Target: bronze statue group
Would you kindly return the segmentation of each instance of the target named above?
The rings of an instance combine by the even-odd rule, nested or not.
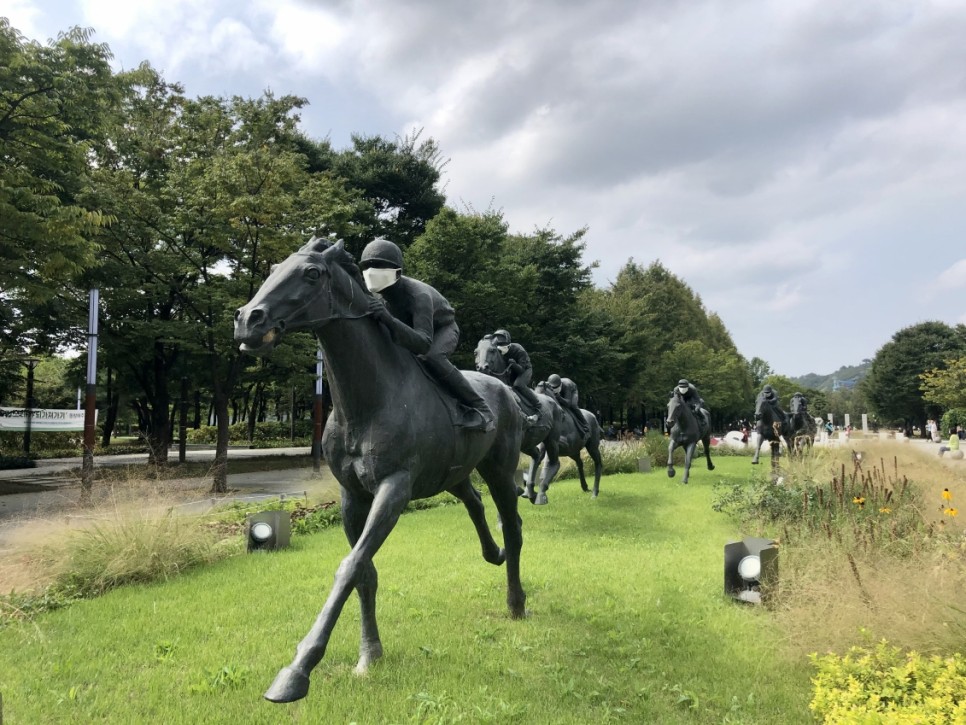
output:
[[[309,330],[315,334],[324,356],[333,404],[322,438],[325,461],[340,485],[342,524],[352,549],[339,566],[325,604],[289,666],[283,667],[264,696],[273,702],[292,702],[308,694],[310,673],[324,655],[331,633],[350,594],[357,591],[361,607],[359,673],[382,655],[375,608],[378,579],[373,559],[409,502],[447,491],[461,501],[474,525],[486,563],[506,566],[508,611],[513,619],[526,616],[526,596],[520,580],[520,556],[523,540],[516,475],[521,451],[532,457],[524,494],[534,504],[546,503],[546,488],[559,469],[560,455],[575,460],[582,489],[597,497],[602,469],[599,422],[591,412],[581,409],[575,381],[554,372],[532,390],[533,367],[526,351],[504,328],[484,337],[476,347],[476,371],[460,371],[448,360],[460,341],[454,308],[433,286],[404,275],[402,250],[385,238],[367,244],[358,265],[343,243],[314,238],[275,267],[250,302],[235,311],[235,337],[242,350],[257,355],[269,354],[288,331]],[[709,452],[710,416],[694,385],[681,379],[668,404],[668,422],[672,438],[668,465],[676,439],[690,446],[686,464],[699,438]],[[481,496],[469,478],[474,469],[483,478],[498,512],[504,547],[497,545],[487,522]],[[596,467],[593,489],[586,485],[580,451],[587,450]],[[537,465],[547,459],[538,484]]]

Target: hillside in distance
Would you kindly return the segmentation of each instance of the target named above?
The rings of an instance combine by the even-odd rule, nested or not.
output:
[[[806,388],[828,392],[841,389],[851,389],[861,381],[867,374],[871,366],[871,360],[865,359],[861,364],[854,366],[842,366],[836,372],[826,375],[812,373],[796,378],[790,378],[797,384]]]

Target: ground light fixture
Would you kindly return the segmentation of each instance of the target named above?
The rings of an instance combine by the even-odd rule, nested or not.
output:
[[[247,549],[249,553],[257,551],[271,551],[288,547],[290,542],[291,528],[290,514],[286,511],[272,510],[253,514],[248,517],[246,529]]]
[[[778,543],[772,539],[750,537],[738,542],[731,542],[724,547],[724,586],[725,594],[740,601],[761,604],[763,583],[767,584],[777,580],[778,568]]]

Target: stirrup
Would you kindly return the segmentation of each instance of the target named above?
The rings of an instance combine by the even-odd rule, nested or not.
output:
[[[478,409],[472,407],[464,406],[462,418],[460,425],[468,430],[474,430],[482,432],[491,432],[495,427],[495,422],[492,416],[488,416]]]

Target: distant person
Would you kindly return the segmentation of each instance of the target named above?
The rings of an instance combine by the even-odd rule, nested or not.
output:
[[[960,438],[955,428],[950,431],[949,441],[947,445],[940,445],[939,450],[939,455],[941,458],[946,451],[960,451]]]

